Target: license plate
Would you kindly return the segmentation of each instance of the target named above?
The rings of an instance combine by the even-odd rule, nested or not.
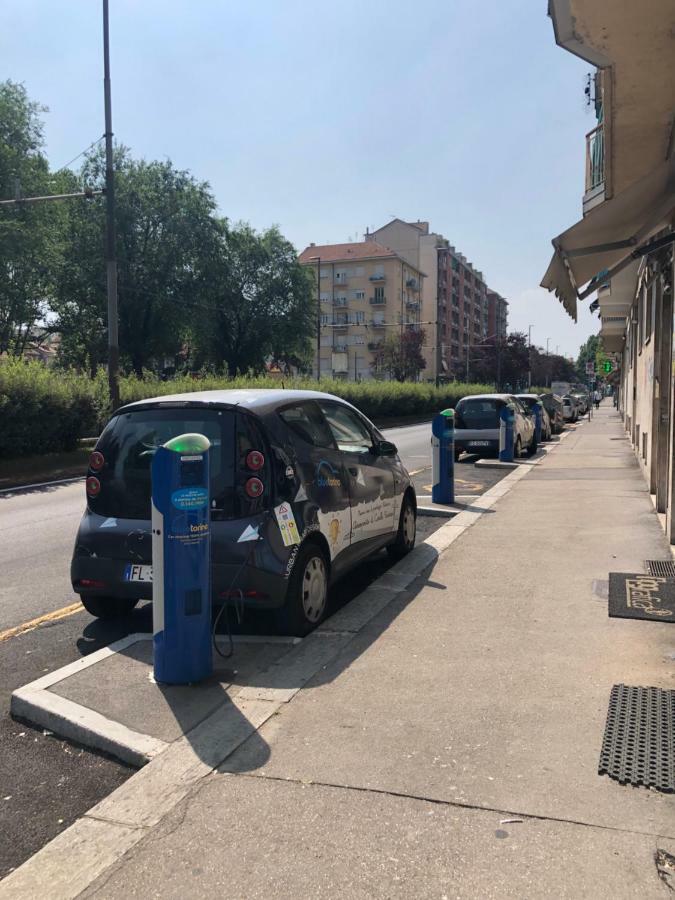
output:
[[[153,570],[151,565],[129,564],[125,567],[124,579],[128,582],[152,582],[152,576]]]
[[[469,446],[475,446],[473,447],[484,446],[490,446],[490,442],[488,441],[471,441],[470,443],[469,441]]]

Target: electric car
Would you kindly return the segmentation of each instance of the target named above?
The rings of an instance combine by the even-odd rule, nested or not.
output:
[[[538,401],[542,401],[542,408],[541,437],[542,441],[547,441],[551,439],[552,435],[552,426],[550,417],[547,409],[540,396],[536,394],[517,394],[517,398],[525,409],[530,411],[533,416],[535,415],[534,409],[535,405]],[[536,420],[535,422],[535,430],[536,428]]]
[[[515,397],[509,394],[483,394],[464,397],[455,406],[455,427],[454,436],[455,458],[459,459],[460,454],[464,451],[481,456],[497,453],[499,449],[500,411],[505,405],[514,412],[514,454],[517,459],[525,449],[531,456],[537,449],[534,419]]]
[[[281,390],[231,390],[199,392],[153,398],[122,406],[109,421],[91,454],[86,482],[87,503],[76,538],[71,567],[72,586],[89,612],[102,619],[127,614],[140,600],[152,598],[151,465],[155,450],[173,437],[190,432],[202,433],[210,440],[212,603],[237,601],[252,609],[275,609],[281,631],[305,635],[325,617],[328,585],[369,555],[385,547],[395,559],[408,553],[415,544],[417,507],[414,488],[395,448],[356,408],[336,397],[321,392]]]

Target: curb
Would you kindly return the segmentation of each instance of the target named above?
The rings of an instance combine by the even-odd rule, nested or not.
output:
[[[36,896],[47,896],[52,900],[73,900],[133,847],[200,782],[285,705],[373,619],[429,568],[442,554],[551,452],[557,444],[547,447],[543,456],[526,466],[519,466],[477,499],[480,508],[466,507],[307,637],[298,642],[272,668],[277,677],[264,687],[247,686],[180,739],[168,745],[155,739],[152,746],[139,744],[139,739],[150,737],[125,729],[114,736],[117,741],[133,736],[133,753],[145,752],[143,768],[0,882],[0,900],[31,900]],[[33,712],[39,701],[58,696],[48,691],[49,686],[149,636],[137,633],[16,690],[12,696],[12,713]],[[87,723],[80,720],[78,740],[81,744]],[[87,711],[105,722],[111,722],[91,710]],[[99,730],[96,737],[113,742]],[[289,689],[289,675],[295,680]]]

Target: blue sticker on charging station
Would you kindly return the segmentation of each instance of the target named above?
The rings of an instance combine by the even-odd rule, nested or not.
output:
[[[209,494],[207,489],[202,487],[190,487],[180,489],[173,492],[171,496],[172,505],[178,509],[185,510],[192,510],[202,508],[208,506],[209,498]]]

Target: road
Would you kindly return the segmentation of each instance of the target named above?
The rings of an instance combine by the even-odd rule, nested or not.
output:
[[[137,608],[131,615],[111,625],[94,620],[80,607],[69,583],[69,563],[75,534],[84,503],[84,485],[80,482],[0,494],[0,602],[0,747],[0,834],[0,878],[9,872],[131,775],[132,771],[116,761],[88,751],[11,719],[7,713],[12,690],[132,632],[151,631],[151,611],[149,603]],[[384,430],[386,438],[395,442],[408,469],[414,473],[418,494],[426,494],[430,479],[430,426],[426,424]],[[391,565],[384,553],[363,564],[332,592],[330,603],[333,608],[350,600]],[[502,475],[483,469],[478,480],[472,465],[464,464],[456,472],[457,494],[479,494]],[[420,541],[446,520],[438,518],[419,518]],[[263,619],[256,623],[244,622],[248,632],[253,624],[264,633],[271,625]]]

